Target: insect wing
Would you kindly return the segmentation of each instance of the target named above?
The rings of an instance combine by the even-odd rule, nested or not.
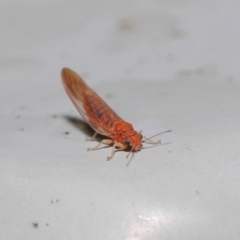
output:
[[[62,80],[65,90],[77,109],[80,113],[86,122],[96,131],[100,134],[107,136],[109,136],[110,130],[113,124],[115,119],[121,119],[94,91],[88,86],[80,76],[73,71],[67,68],[62,68]]]

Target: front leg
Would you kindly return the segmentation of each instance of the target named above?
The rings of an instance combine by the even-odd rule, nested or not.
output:
[[[111,153],[111,155],[107,157],[107,159],[108,161],[113,158],[113,156],[116,150],[119,150],[117,149],[116,148],[116,147],[122,149],[120,150],[124,150],[129,146],[125,145],[121,144],[123,143],[117,142],[115,140]]]

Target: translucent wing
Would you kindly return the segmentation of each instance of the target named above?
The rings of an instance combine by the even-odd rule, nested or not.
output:
[[[68,95],[86,122],[96,131],[100,134],[107,136],[110,134],[114,121],[121,119],[94,91],[86,84],[82,78],[73,71],[67,68],[63,68],[61,73],[62,77],[62,81],[65,89]]]

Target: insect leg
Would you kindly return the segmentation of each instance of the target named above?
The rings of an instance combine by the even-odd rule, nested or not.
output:
[[[107,156],[107,161],[108,161],[113,158],[114,152],[116,151],[115,146],[114,144],[112,148],[111,155],[109,156]]]
[[[112,159],[115,152],[116,151],[116,147],[121,148],[119,149],[123,150],[127,148],[127,146],[123,145],[123,144],[118,142],[114,142],[114,144],[112,148],[111,155],[107,157],[107,161],[108,160]]]
[[[114,142],[110,139],[105,139],[103,140],[97,144],[94,148],[89,148],[86,150],[90,151],[93,151],[98,149],[102,144],[110,145]]]
[[[142,135],[143,139],[144,137],[144,142],[146,142],[152,144],[160,144],[161,142],[161,140],[156,141],[152,141],[151,138],[148,138]]]
[[[92,137],[86,136],[85,137],[87,141],[93,141],[96,137],[97,133],[98,135],[97,130]]]

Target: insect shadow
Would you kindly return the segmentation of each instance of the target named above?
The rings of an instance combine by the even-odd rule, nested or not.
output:
[[[91,137],[94,135],[95,131],[83,120],[81,118],[75,117],[68,115],[63,115],[63,118],[68,122],[73,125],[73,126],[79,130],[85,135]],[[96,141],[100,141],[107,138],[108,137],[98,134],[95,139]]]

